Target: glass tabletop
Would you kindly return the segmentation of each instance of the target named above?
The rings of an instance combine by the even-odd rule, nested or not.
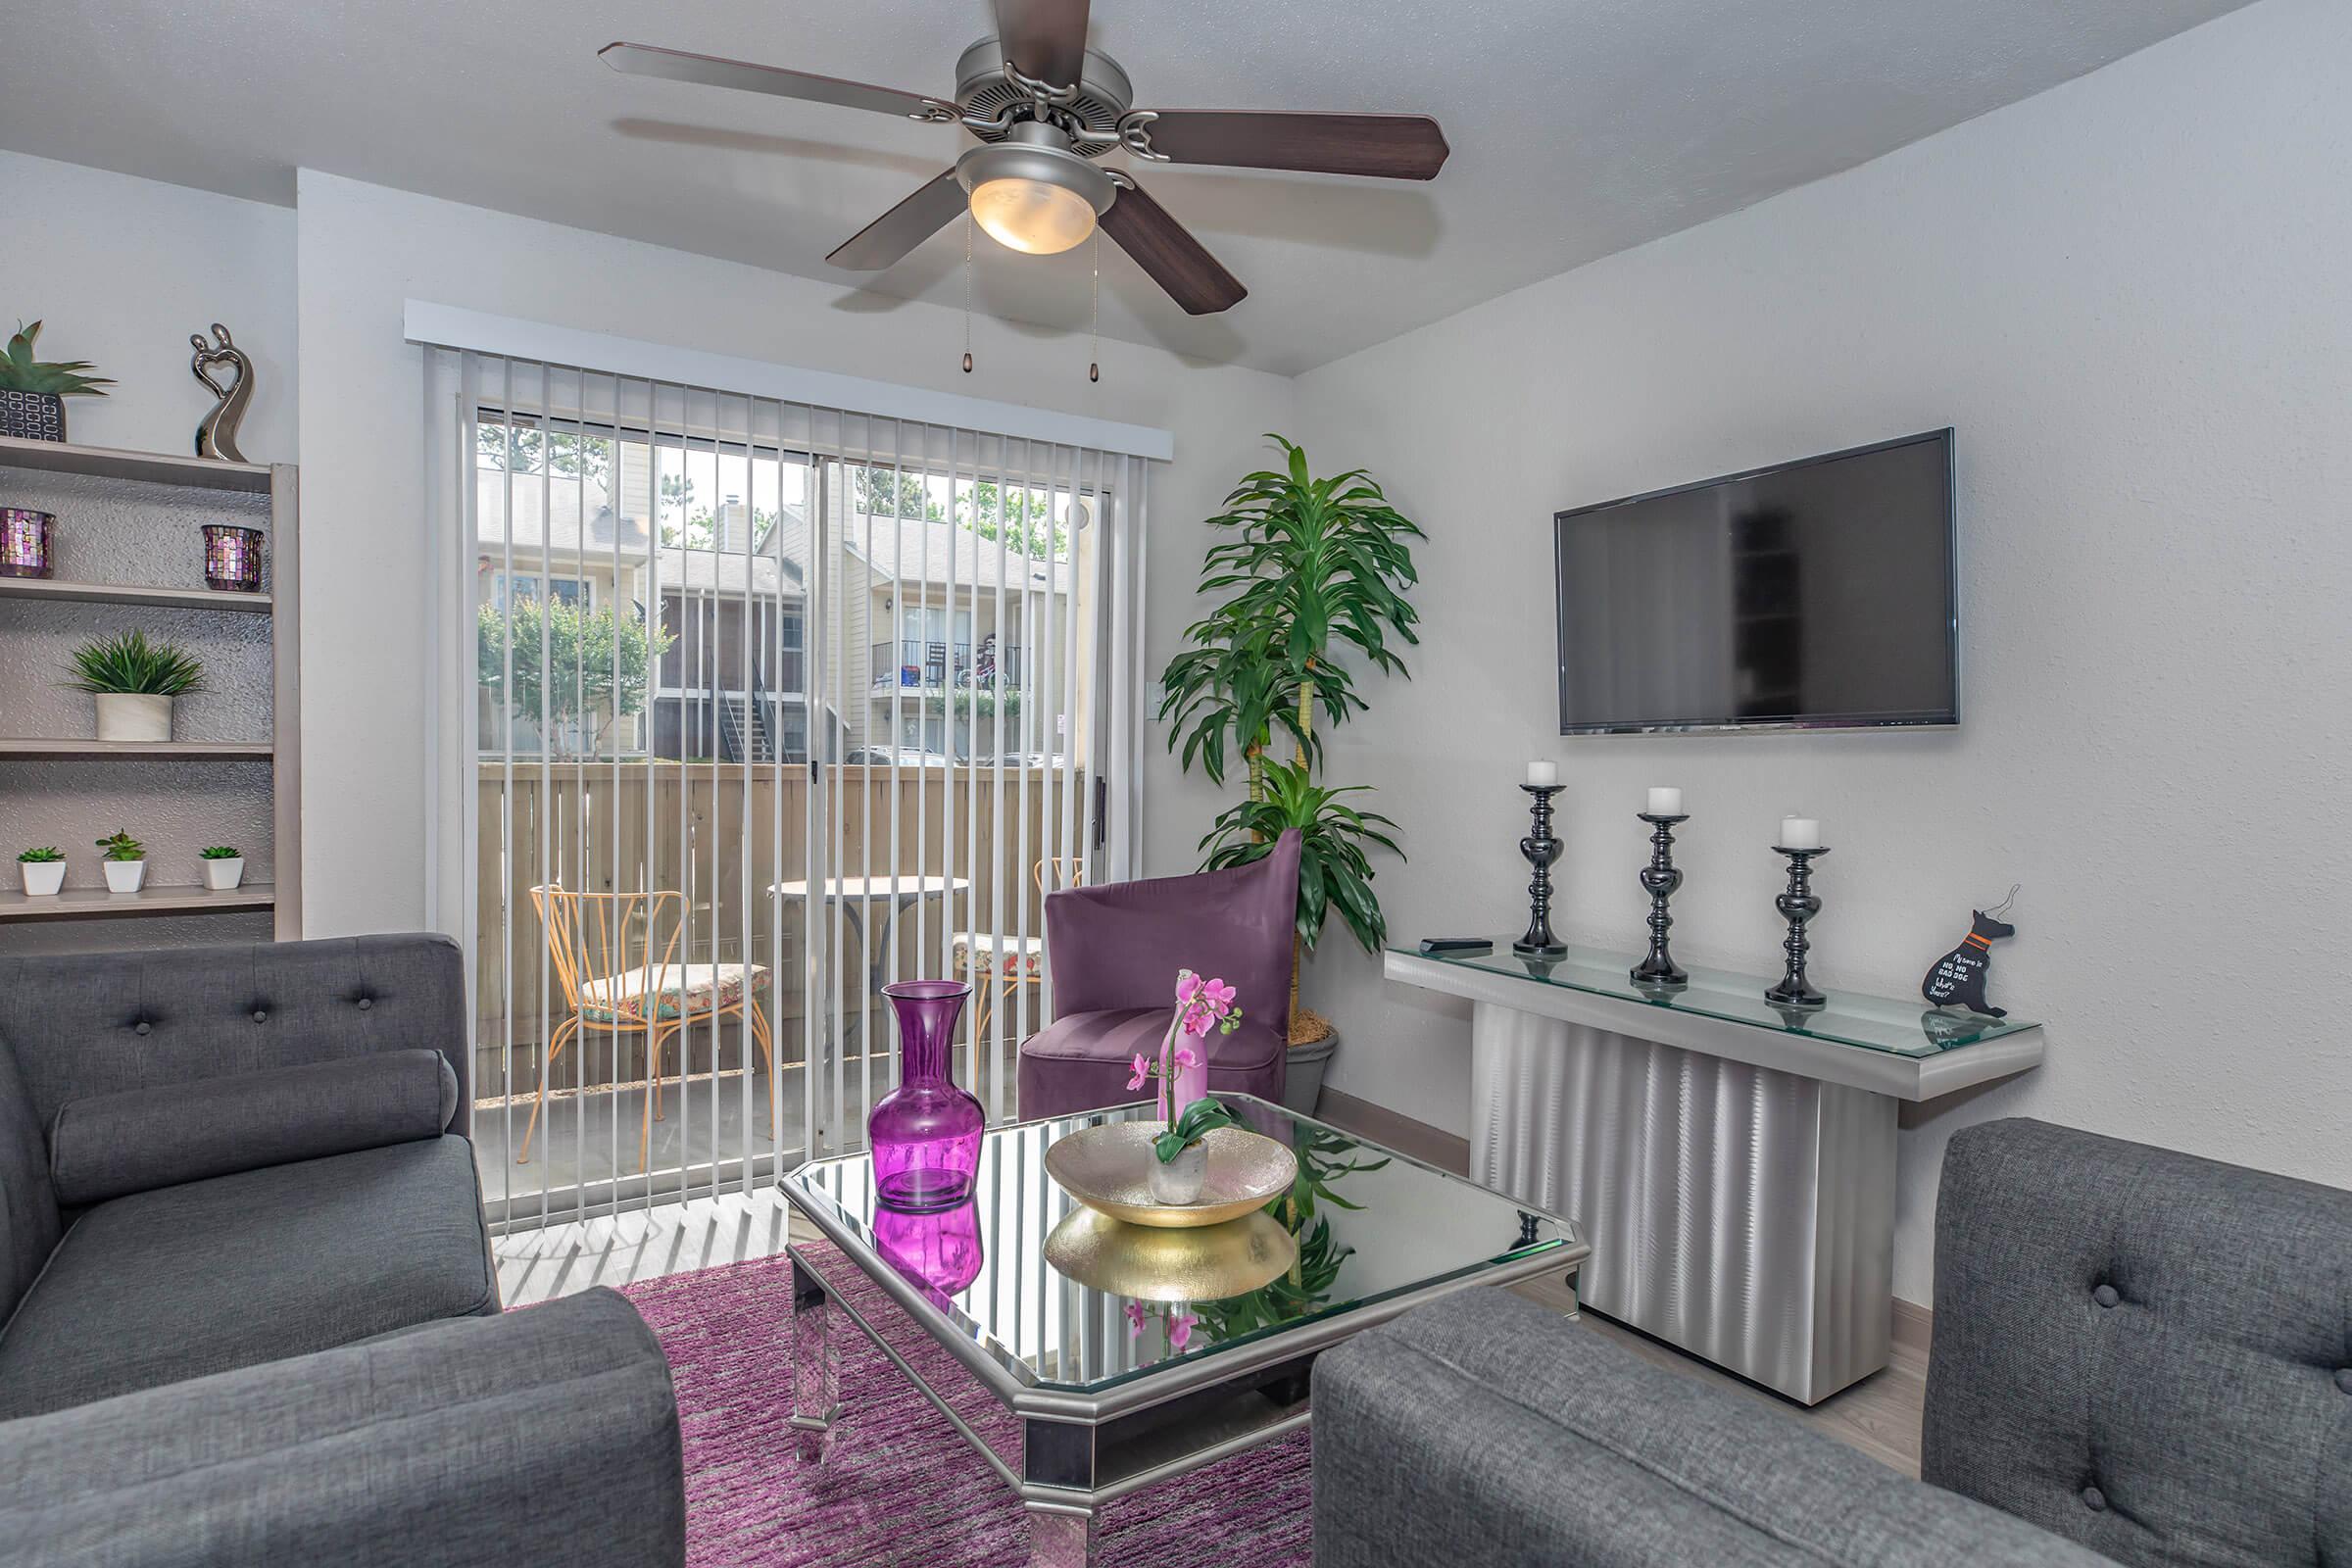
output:
[[[1908,1056],[1927,1056],[2038,1027],[2033,1022],[2013,1017],[2003,1019],[1851,992],[1827,992],[1827,1005],[1808,1009],[1774,1004],[1762,995],[1779,978],[1686,966],[1689,985],[1672,990],[1634,982],[1629,972],[1641,956],[1571,945],[1563,956],[1543,959],[1514,954],[1509,937],[1501,937],[1488,953],[1421,953],[1417,946],[1395,946],[1390,951],[1406,956],[1742,1024],[1853,1048]]]
[[[1120,1225],[1082,1207],[1046,1173],[1045,1152],[1062,1137],[1094,1125],[1153,1119],[1150,1103],[993,1129],[984,1136],[973,1199],[944,1213],[916,1217],[878,1208],[869,1155],[862,1152],[809,1162],[786,1179],[793,1200],[823,1214],[868,1266],[891,1266],[919,1293],[931,1332],[965,1336],[1026,1385],[1077,1391],[1101,1390],[1179,1360],[1206,1357],[1292,1328],[1442,1282],[1466,1279],[1579,1243],[1574,1227],[1457,1177],[1248,1096],[1219,1095],[1250,1129],[1289,1144],[1300,1166],[1292,1193],[1241,1220],[1188,1232]]]

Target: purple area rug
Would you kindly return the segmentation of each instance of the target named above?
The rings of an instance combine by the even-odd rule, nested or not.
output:
[[[1026,1516],[1008,1487],[846,1316],[834,1313],[840,1414],[821,1467],[798,1463],[788,1420],[792,1396],[789,1261],[780,1256],[636,1284],[624,1292],[657,1333],[672,1369],[683,1424],[690,1568],[1018,1568],[1027,1561]],[[1254,1568],[1307,1568],[1311,1554],[1309,1437],[1302,1432],[1108,1504],[1099,1522],[1097,1561],[1119,1568],[1196,1568],[1203,1562],[1250,1562]],[[887,1297],[861,1279],[826,1269],[864,1312],[889,1309]],[[959,1369],[937,1348],[915,1364]]]

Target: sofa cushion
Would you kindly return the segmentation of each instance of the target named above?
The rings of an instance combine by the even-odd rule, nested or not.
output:
[[[338,1154],[394,1143],[439,1137],[454,1113],[457,1080],[439,1052],[413,1049],[72,1100],[59,1110],[49,1139],[52,1183],[60,1203],[75,1206],[240,1171]]]
[[[1155,1057],[1174,1012],[1171,1004],[1063,1015],[1022,1045],[1018,1072],[1020,1114],[1026,1118],[1058,1115],[1135,1102],[1152,1098],[1152,1090],[1128,1090],[1132,1058],[1139,1054]],[[1207,1051],[1211,1092],[1249,1094],[1277,1102],[1282,1096],[1286,1059],[1284,1043],[1267,1024],[1247,1018],[1232,1035],[1213,1034],[1190,1044]]]
[[[220,1177],[114,1200],[86,1212],[73,1225],[0,1337],[0,1417],[28,1415],[189,1378],[340,1346],[416,1323],[499,1309],[471,1152],[465,1139],[446,1136]]]
[[[1317,1568],[1453,1568],[1535,1563],[1603,1568],[1671,1563],[1745,1568],[2102,1568],[2105,1559],[1983,1505],[1914,1481],[1769,1407],[1645,1361],[1588,1328],[1499,1290],[1472,1289],[1443,1298],[1324,1353],[1312,1369],[1314,1553]]]
[[[2352,1193],[2021,1118],[1986,1123],[1955,1133],[1946,1150],[1936,1213],[1935,1329],[1923,1431],[1922,1475],[2131,1564],[2210,1568],[2329,1568],[2352,1562]]]

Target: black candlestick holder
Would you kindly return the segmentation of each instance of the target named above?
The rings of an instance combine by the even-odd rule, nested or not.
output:
[[[1552,933],[1549,918],[1550,869],[1562,853],[1562,845],[1551,833],[1551,798],[1561,786],[1521,785],[1522,789],[1533,798],[1532,812],[1533,827],[1530,835],[1520,841],[1520,851],[1533,867],[1530,885],[1531,917],[1525,934],[1512,945],[1515,952],[1521,955],[1550,956],[1565,955],[1566,948]]]
[[[1827,847],[1801,849],[1778,846],[1774,850],[1789,859],[1788,888],[1776,899],[1776,907],[1789,923],[1784,946],[1787,963],[1783,979],[1764,994],[1773,1004],[1800,1007],[1818,1007],[1826,1004],[1826,996],[1811,987],[1806,975],[1808,942],[1805,933],[1806,923],[1820,911],[1823,903],[1810,889],[1811,860],[1830,852]]]
[[[1672,961],[1667,934],[1672,923],[1668,901],[1683,883],[1683,873],[1672,862],[1673,827],[1689,819],[1687,814],[1652,814],[1640,812],[1640,819],[1652,825],[1652,861],[1639,873],[1641,883],[1653,903],[1647,919],[1650,935],[1647,956],[1629,972],[1635,982],[1673,986],[1686,985],[1690,976]]]

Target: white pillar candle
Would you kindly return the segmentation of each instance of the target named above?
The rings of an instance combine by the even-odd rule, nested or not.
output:
[[[1527,766],[1526,781],[1529,786],[1544,787],[1555,787],[1557,783],[1557,764],[1547,760],[1531,760]]]
[[[1778,847],[1791,849],[1819,849],[1821,845],[1820,822],[1816,819],[1789,816],[1782,819]]]
[[[1650,787],[1647,792],[1647,806],[1646,814],[1658,816],[1683,814],[1682,792],[1679,788],[1663,787]]]

